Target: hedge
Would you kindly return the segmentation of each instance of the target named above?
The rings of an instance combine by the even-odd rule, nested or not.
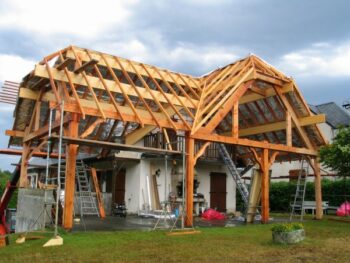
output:
[[[290,211],[290,205],[293,201],[296,188],[296,182],[286,182],[282,181],[280,182],[272,182],[270,185],[270,207],[271,211],[276,212],[286,212]],[[323,201],[329,201],[329,206],[340,206],[346,199],[345,195],[347,195],[347,200],[350,200],[350,179],[345,180],[343,179],[338,179],[334,181],[333,180],[323,179],[322,182],[322,197]],[[310,201],[315,200],[314,182],[308,182],[306,187],[305,200]],[[240,195],[238,189],[236,192],[237,210],[242,211],[243,205],[242,199]]]

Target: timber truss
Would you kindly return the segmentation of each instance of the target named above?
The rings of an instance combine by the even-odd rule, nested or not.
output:
[[[268,220],[268,170],[274,161],[292,161],[306,155],[317,171],[316,157],[318,147],[327,143],[316,124],[325,122],[325,115],[313,115],[294,81],[255,55],[250,56],[200,77],[195,77],[79,47],[71,46],[46,57],[35,66],[34,70],[24,77],[19,89],[13,129],[5,131],[10,137],[9,146],[22,146],[22,163],[21,186],[26,187],[26,162],[32,156],[37,156],[44,151],[48,133],[48,110],[64,101],[64,113],[65,137],[69,145],[66,152],[68,181],[75,162],[77,152],[82,151],[104,157],[109,154],[117,137],[126,144],[132,145],[154,130],[166,132],[169,128],[185,135],[187,152],[187,209],[190,220],[192,213],[193,168],[197,160],[209,144],[217,142],[235,145],[239,157],[259,164],[263,175],[262,186],[263,221]],[[71,211],[65,211],[65,227],[71,227]],[[52,124],[53,131],[59,127],[59,119],[56,115],[57,120]],[[202,142],[200,149],[194,149],[194,140]],[[110,143],[108,147],[104,147],[102,141]]]

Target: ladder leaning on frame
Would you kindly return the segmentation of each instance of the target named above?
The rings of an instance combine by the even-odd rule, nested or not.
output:
[[[305,158],[303,157],[301,161],[301,167],[299,171],[297,184],[296,187],[296,191],[294,197],[294,201],[291,207],[290,221],[292,221],[295,216],[297,215],[296,212],[300,211],[300,221],[303,221],[303,217],[305,212],[304,207],[304,202],[306,189],[307,177],[309,173],[309,164]]]

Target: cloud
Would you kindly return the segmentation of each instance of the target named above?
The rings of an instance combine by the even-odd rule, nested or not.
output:
[[[131,14],[129,7],[135,4],[137,0],[118,1],[110,0],[101,0],[97,2],[92,0],[62,0],[55,2],[44,0],[33,0],[29,1],[13,0],[3,0],[1,4],[0,15],[0,28],[5,28],[18,29],[35,33],[35,34],[48,36],[58,34],[67,34],[87,38],[94,38],[108,30],[116,30],[126,23]]]
[[[337,45],[324,42],[316,43],[305,49],[293,51],[283,55],[279,63],[279,67],[286,72],[294,76],[305,77],[315,76],[332,77],[350,77],[350,69],[349,65],[350,57],[350,42],[341,43]]]
[[[13,81],[20,82],[23,77],[27,74],[33,69],[36,62],[31,60],[28,60],[16,55],[2,54],[0,54],[0,81],[9,80]]]

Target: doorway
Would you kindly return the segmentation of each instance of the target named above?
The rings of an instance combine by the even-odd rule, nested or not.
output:
[[[121,169],[115,176],[116,176],[115,180],[114,195],[114,203],[116,203],[120,204],[125,202],[125,179],[126,171],[125,169]]]
[[[226,175],[225,173],[221,173],[211,172],[210,175],[210,207],[215,209],[220,212],[226,212],[226,194],[227,196],[226,187]]]

